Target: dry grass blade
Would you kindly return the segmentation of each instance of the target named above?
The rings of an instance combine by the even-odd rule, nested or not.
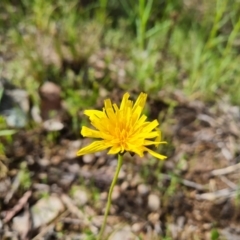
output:
[[[7,212],[5,217],[3,221],[5,223],[9,222],[21,209],[23,209],[26,204],[28,200],[31,196],[32,195],[32,191],[27,191],[18,202],[17,205],[15,205],[12,209]]]
[[[188,187],[190,187],[200,191],[206,190],[206,187],[200,184],[196,183],[195,182],[184,179],[179,178],[179,182]],[[171,180],[171,176],[166,174],[161,174],[161,177],[162,175],[164,179]]]
[[[225,175],[231,173],[240,169],[240,163],[233,165],[225,168],[213,170],[211,173],[212,177],[213,176]]]
[[[237,190],[233,190],[229,188],[225,189],[224,189],[209,193],[197,194],[196,197],[197,200],[204,200],[211,201],[215,201],[223,199],[225,200],[225,199],[236,196],[236,195],[238,191]]]
[[[81,220],[83,221],[84,225],[89,225],[90,222],[89,221],[84,213],[80,211],[78,207],[74,204],[70,197],[69,198],[66,194],[62,194],[61,197],[62,202],[63,202],[68,209],[69,211],[70,212]]]

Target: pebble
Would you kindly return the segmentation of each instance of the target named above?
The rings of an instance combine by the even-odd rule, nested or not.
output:
[[[120,186],[122,191],[124,191],[129,187],[129,183],[126,181],[125,181],[120,185],[122,186]]]
[[[126,176],[126,172],[125,171],[121,169],[119,173],[118,178],[119,180],[123,180]]]
[[[32,228],[35,229],[46,225],[50,222],[54,220],[60,213],[64,211],[65,208],[62,202],[58,196],[53,195],[46,198],[41,199],[30,209],[32,218],[33,225]],[[13,229],[20,233],[22,233],[25,231],[29,221],[29,216],[25,213],[27,212],[22,212],[24,213],[19,214],[13,218]]]
[[[160,199],[158,195],[154,194],[150,194],[148,197],[148,208],[152,211],[157,211],[160,207]]]
[[[69,164],[68,167],[69,172],[77,174],[80,172],[80,168],[79,164],[75,163],[71,164]]]
[[[83,156],[83,162],[87,164],[89,164],[93,162],[95,158],[95,155],[93,154],[87,154]]]
[[[27,232],[28,231],[27,227],[28,229],[29,221],[29,217],[24,211],[22,214],[21,212],[18,216],[14,217],[12,222],[13,222],[12,228],[21,235]]]
[[[150,213],[148,216],[148,220],[152,223],[154,224],[158,222],[160,217],[160,214],[158,213]]]
[[[140,184],[139,186],[138,184],[137,190],[139,194],[143,196],[149,193],[150,189],[150,187],[148,185],[144,184]]]
[[[89,200],[89,195],[85,189],[79,188],[78,189],[74,189],[73,198],[77,205],[80,206],[80,207],[85,205]]]
[[[31,209],[33,225],[34,230],[35,229],[47,224],[55,219],[60,213],[64,211],[65,208],[62,202],[58,196],[57,196],[51,195],[53,196],[48,196],[50,197],[40,199]]]
[[[143,224],[138,222],[136,224],[135,222],[132,226],[132,231],[136,233],[141,231],[143,227]]]
[[[120,197],[121,191],[120,187],[119,186],[115,186],[112,193],[112,199],[113,201],[118,199]]]
[[[136,196],[135,201],[136,205],[138,206],[142,206],[143,202],[143,201],[142,197],[138,196]]]
[[[108,195],[108,193],[106,192],[101,192],[100,195],[100,200],[105,201],[107,199]]]
[[[109,240],[138,240],[139,238],[132,232],[130,227],[125,227],[123,228],[118,230],[114,232],[110,235]]]
[[[140,178],[140,174],[139,176],[138,174],[134,176],[130,183],[131,188],[132,187],[135,187],[140,184],[141,184],[142,180],[143,181],[141,177]]]
[[[45,121],[44,120],[43,125],[44,129],[48,131],[59,131],[63,129],[64,128],[64,124],[60,121],[56,119],[49,119]]]
[[[50,163],[49,159],[45,158],[42,158],[38,160],[39,165],[43,167],[46,167],[50,165]]]
[[[180,216],[178,217],[176,223],[177,221],[177,226],[180,226],[178,227],[183,228],[185,223],[186,219],[184,216]]]
[[[97,166],[100,166],[105,164],[107,159],[106,158],[105,156],[101,156],[103,157],[99,157],[97,161]]]
[[[81,147],[82,143],[82,141],[80,140],[75,140],[70,142],[70,147],[77,150],[78,149]]]

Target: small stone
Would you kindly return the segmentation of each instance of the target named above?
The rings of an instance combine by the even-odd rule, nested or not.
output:
[[[152,223],[154,224],[158,222],[160,217],[160,214],[158,213],[150,213],[148,216],[148,220]]]
[[[56,119],[50,119],[45,121],[44,120],[43,125],[44,129],[51,132],[58,131],[62,130],[64,128],[64,124],[58,120]]]
[[[61,185],[61,187],[66,188],[68,188],[74,180],[75,178],[75,174],[71,173],[63,173],[61,176],[61,177],[59,181],[59,185]]]
[[[53,114],[54,111],[55,113],[60,111],[62,107],[61,106],[61,89],[59,86],[52,82],[45,82],[39,89],[39,93],[41,101],[40,102],[40,106],[41,116],[43,120],[47,120],[51,118],[52,118]]]
[[[105,69],[106,68],[106,64],[105,61],[98,59],[96,62],[96,63],[95,67],[99,69]]]
[[[123,180],[126,176],[126,172],[125,171],[121,169],[119,173],[118,179]]]
[[[10,188],[11,190],[11,185],[10,178],[4,178],[6,179],[2,179],[0,182],[0,197],[2,198],[6,198],[6,196],[9,191]]]
[[[139,194],[143,196],[149,193],[150,189],[150,187],[148,185],[144,184],[140,184],[139,186],[138,184],[137,190]]]
[[[71,148],[78,149],[81,147],[82,141],[80,140],[73,140],[75,141],[71,141],[69,145],[70,145]]]
[[[64,144],[62,145],[67,145],[69,146],[66,152],[65,153],[65,157],[68,159],[73,159],[77,157],[77,152],[80,148],[82,144],[82,141],[80,140],[74,140],[76,141],[72,141],[68,144]]]
[[[31,110],[31,113],[32,119],[35,121],[33,122],[40,123],[42,122],[41,114],[40,116],[40,110],[37,106],[33,106]]]
[[[118,199],[120,197],[121,191],[120,187],[119,186],[115,186],[113,190],[112,197],[112,199],[113,201]]]
[[[95,155],[93,154],[87,154],[83,156],[83,162],[87,164],[89,164],[93,162],[95,158]]]
[[[180,216],[178,217],[176,223],[177,221],[177,226],[180,226],[178,227],[183,228],[185,223],[185,219],[186,220],[184,216]]]
[[[77,151],[73,149],[68,149],[66,152],[65,157],[68,159],[73,159],[77,157],[76,152],[77,154]]]
[[[130,227],[125,227],[122,229],[120,229],[114,232],[110,235],[109,240],[135,240],[140,239],[131,231]]]
[[[106,98],[108,95],[108,90],[107,92],[106,88],[100,87],[99,92],[99,96],[103,97],[101,98]]]
[[[203,217],[202,214],[202,212],[198,210],[194,210],[193,212],[193,216],[197,219],[195,220],[201,221]]]
[[[79,188],[78,189],[74,189],[73,198],[77,205],[80,206],[84,206],[89,200],[89,195],[85,189]]]
[[[56,156],[52,156],[51,161],[51,162],[53,165],[57,165],[62,161],[62,157],[58,155],[54,155]]]
[[[22,234],[26,233],[28,229],[27,229],[29,222],[29,216],[24,212],[22,213],[17,216],[13,218],[13,224],[12,228],[17,232],[20,234]]]
[[[141,177],[140,178],[140,174],[139,176],[138,174],[134,176],[130,183],[131,188],[132,187],[135,187],[141,183],[143,181]]]
[[[104,201],[107,199],[108,193],[107,192],[104,192],[100,193],[100,198],[103,202]]]
[[[35,229],[47,224],[55,219],[60,213],[64,211],[64,206],[62,202],[59,197],[52,195],[51,197],[45,198],[40,199],[31,209],[33,225],[34,230]]]
[[[101,166],[105,164],[107,159],[105,158],[107,157],[103,156],[98,158],[96,164],[98,165],[96,166]]]
[[[79,164],[75,163],[71,164],[68,165],[68,170],[72,173],[76,173],[76,174],[80,172],[80,168]]]
[[[136,233],[137,233],[141,231],[143,227],[143,224],[141,223],[134,223],[132,226],[132,231]]]
[[[129,183],[126,181],[124,181],[121,185],[120,187],[122,191],[124,191],[129,187]]]
[[[40,166],[45,167],[49,166],[50,164],[50,163],[49,159],[45,158],[41,158],[41,160],[40,158],[38,162]]]
[[[204,223],[202,226],[204,230],[210,230],[213,226],[213,224],[211,223]]]
[[[143,200],[141,196],[136,196],[135,201],[136,205],[138,206],[142,206],[143,202]]]
[[[158,195],[154,194],[150,194],[148,197],[148,208],[152,211],[157,211],[160,207],[160,199]]]

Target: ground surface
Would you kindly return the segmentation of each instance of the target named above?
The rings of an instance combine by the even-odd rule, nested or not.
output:
[[[231,106],[225,101],[212,105],[207,105],[200,101],[189,101],[181,92],[169,93],[161,92],[153,99],[149,95],[147,108],[151,119],[159,118],[164,139],[169,142],[159,150],[168,156],[167,161],[161,162],[147,155],[143,158],[125,154],[123,167],[113,194],[113,205],[111,209],[106,232],[110,239],[177,239],[230,239],[240,239],[239,210],[239,146],[240,113],[239,108]],[[1,211],[0,228],[1,239],[95,239],[102,222],[107,193],[117,162],[116,156],[108,155],[104,152],[76,157],[76,151],[82,146],[88,143],[89,139],[83,139],[66,125],[65,129],[59,132],[51,133],[38,126],[28,130],[21,130],[13,136],[13,141],[7,145],[7,158],[2,157],[0,187],[0,207]],[[117,102],[121,99],[122,93],[112,93]],[[100,96],[98,103],[101,106],[103,100]]]

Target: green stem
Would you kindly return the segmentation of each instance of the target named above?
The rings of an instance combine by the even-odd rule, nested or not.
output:
[[[106,224],[107,219],[111,205],[112,195],[113,189],[116,184],[118,177],[123,161],[123,156],[119,154],[118,157],[118,163],[116,171],[113,179],[109,190],[107,204],[104,216],[104,220],[100,230],[100,232],[98,236],[97,240],[101,240]]]

